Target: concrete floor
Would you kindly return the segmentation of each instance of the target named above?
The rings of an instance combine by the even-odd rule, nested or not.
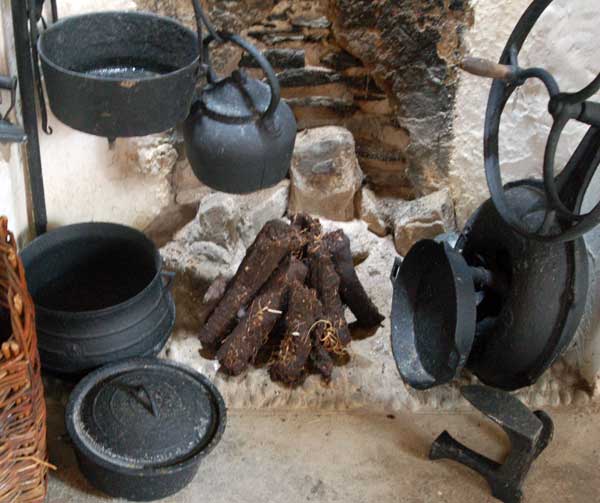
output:
[[[494,501],[484,481],[462,466],[447,461],[431,462],[425,458],[431,442],[442,430],[447,429],[460,440],[490,456],[500,457],[508,445],[500,431],[477,415],[401,413],[393,416],[354,412],[324,413],[231,411],[223,441],[205,461],[192,485],[178,495],[163,501],[170,503],[194,503],[202,501],[214,503],[294,503],[298,502],[391,503],[485,503]],[[597,473],[600,454],[600,406],[552,414],[556,427],[555,440],[534,466],[525,486],[525,503],[592,503],[600,501],[600,478]],[[78,471],[73,454],[65,439],[60,405],[49,405],[49,435],[51,459],[60,468],[51,478],[48,502],[53,503],[117,503],[90,488]]]

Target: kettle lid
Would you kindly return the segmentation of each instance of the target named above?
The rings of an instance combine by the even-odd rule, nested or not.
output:
[[[240,123],[256,120],[268,110],[271,99],[271,90],[268,85],[258,80],[250,78],[242,71],[236,70],[231,76],[209,85],[202,94],[201,101],[205,112],[216,120]]]

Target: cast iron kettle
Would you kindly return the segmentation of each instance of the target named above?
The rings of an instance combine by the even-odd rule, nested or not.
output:
[[[267,84],[249,77],[239,69],[228,77],[219,80],[210,66],[208,47],[215,37],[208,37],[204,46],[204,60],[207,65],[207,85],[201,92],[184,125],[185,149],[192,168],[199,180],[210,187],[223,192],[244,194],[271,187],[286,177],[291,164],[297,129],[296,120],[290,107],[281,100],[279,82],[272,67],[260,51],[239,36],[222,31],[219,36],[222,41],[232,42],[247,51],[258,63],[266,76]]]

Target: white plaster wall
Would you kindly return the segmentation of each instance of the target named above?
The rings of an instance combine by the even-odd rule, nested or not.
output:
[[[581,89],[600,72],[598,25],[600,21],[600,3],[596,0],[555,0],[542,17],[524,46],[520,61],[521,66],[541,66],[550,71],[556,78],[563,91],[571,92]],[[456,204],[458,220],[461,226],[476,207],[489,197],[483,169],[483,117],[491,82],[463,73],[457,96],[455,130],[455,149],[451,165],[451,186]],[[502,171],[506,182],[534,175],[539,176],[543,158],[543,151],[552,120],[547,112],[547,95],[541,84],[526,84],[513,98],[507,107],[502,121],[500,151]],[[470,54],[497,61],[514,26],[531,0],[477,0],[473,2],[475,9],[475,25],[465,36]],[[590,297],[577,342],[568,358],[581,369],[588,382],[600,382],[600,286],[595,280],[600,268],[597,258],[600,248],[600,231],[594,231],[587,236],[590,251],[591,275]],[[565,162],[587,128],[571,123],[559,148],[559,158]],[[588,205],[599,200],[600,183],[596,183],[588,193]]]

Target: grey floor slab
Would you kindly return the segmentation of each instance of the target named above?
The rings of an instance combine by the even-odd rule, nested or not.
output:
[[[403,413],[393,416],[358,413],[264,412],[232,411],[223,441],[205,461],[192,485],[178,495],[163,501],[170,503],[294,503],[298,502],[391,503],[493,503],[485,482],[461,466],[445,461],[433,463],[425,459],[430,443],[442,430],[447,429],[460,440],[491,456],[500,457],[508,446],[501,432],[477,415]],[[592,503],[600,501],[600,478],[597,473],[600,456],[600,410],[596,407],[569,413],[555,413],[556,439],[534,467],[526,486],[526,503]],[[78,471],[73,453],[64,435],[60,408],[57,404],[50,406],[50,446],[52,459],[60,468],[51,478],[48,502],[53,503],[117,503],[90,488]]]

